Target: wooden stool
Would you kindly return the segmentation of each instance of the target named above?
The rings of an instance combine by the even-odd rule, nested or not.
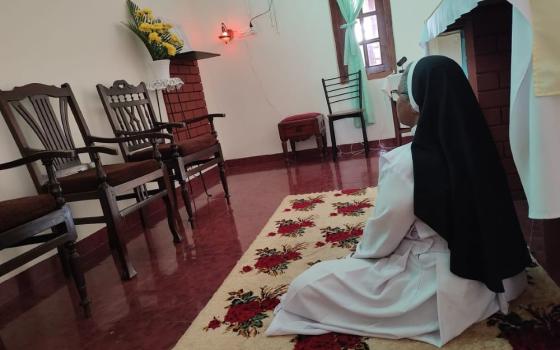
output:
[[[318,149],[320,151],[322,158],[325,154],[327,149],[326,131],[324,119],[323,115],[319,113],[305,113],[284,118],[278,125],[279,134],[282,144],[283,152],[287,162],[288,160],[288,154],[287,141],[289,140],[295,158],[296,152],[295,143],[301,141],[308,139],[315,135]]]

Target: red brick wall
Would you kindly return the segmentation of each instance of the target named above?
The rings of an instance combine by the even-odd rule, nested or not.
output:
[[[171,60],[170,69],[170,73],[171,77],[177,77],[182,79],[184,83],[181,89],[170,92],[164,92],[164,98],[168,116],[171,121],[183,121],[194,117],[208,114],[204,93],[197,61],[183,58],[176,58]],[[198,136],[210,132],[210,128],[207,122],[203,121],[189,125],[186,129],[174,132],[178,140],[183,140]]]
[[[511,153],[509,141],[509,112],[512,22],[512,6],[504,0],[503,3],[486,6],[481,6],[473,11],[469,16],[473,25],[479,102],[491,131],[503,164],[508,176],[508,182],[513,195],[518,197],[524,193]]]

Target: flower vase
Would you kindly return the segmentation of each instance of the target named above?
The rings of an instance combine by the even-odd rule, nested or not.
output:
[[[156,60],[151,62],[151,66],[152,76],[153,81],[158,81],[165,84],[170,78],[170,60],[168,59],[162,59],[160,60]]]

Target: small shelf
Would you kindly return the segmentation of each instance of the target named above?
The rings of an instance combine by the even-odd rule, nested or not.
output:
[[[211,58],[220,56],[220,54],[213,53],[200,51],[191,51],[187,52],[183,52],[178,54],[173,58],[187,59],[192,60],[199,60]]]

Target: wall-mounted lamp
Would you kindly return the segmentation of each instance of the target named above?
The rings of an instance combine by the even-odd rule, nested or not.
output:
[[[226,45],[227,44],[234,39],[234,34],[233,30],[227,28],[227,27],[222,21],[221,26],[221,35],[220,33],[219,39],[223,41]]]

